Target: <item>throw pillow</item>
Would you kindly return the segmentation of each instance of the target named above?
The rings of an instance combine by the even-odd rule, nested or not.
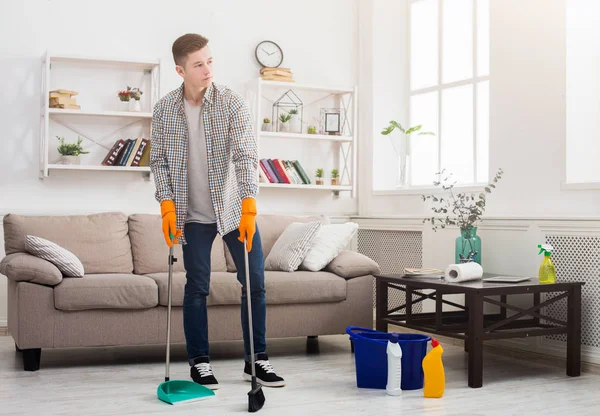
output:
[[[372,259],[360,253],[346,250],[342,250],[338,256],[327,265],[326,270],[346,279],[350,279],[356,277],[368,275],[375,275],[381,272],[379,265]]]
[[[306,223],[294,222],[288,225],[278,239],[277,239],[265,261],[265,270],[271,270],[293,272],[298,268],[310,247],[313,240],[321,226],[320,221]]]
[[[33,255],[46,260],[54,264],[61,272],[64,276],[71,277],[82,277],[84,274],[84,268],[82,263],[73,253],[50,241],[42,238],[30,235],[27,235],[25,243],[26,251]]]
[[[358,224],[353,222],[349,222],[342,224],[336,224],[324,225],[320,228],[309,249],[300,267],[302,270],[317,271],[322,270],[328,264],[339,254],[342,249],[346,248],[358,229]]]

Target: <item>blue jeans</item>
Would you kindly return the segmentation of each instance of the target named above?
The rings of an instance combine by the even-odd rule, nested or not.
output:
[[[195,358],[209,355],[208,326],[206,298],[209,293],[211,265],[211,251],[213,242],[217,234],[217,225],[191,222],[185,224],[184,228],[187,244],[183,245],[184,266],[186,270],[186,283],[184,293],[183,309],[184,329],[187,350],[188,360],[192,366]],[[266,352],[266,300],[264,282],[264,258],[259,230],[257,227],[252,243],[252,249],[248,254],[249,260],[254,346],[255,354]],[[241,321],[243,332],[245,359],[250,361],[250,350],[248,324],[248,312],[247,308],[244,251],[244,244],[238,240],[239,232],[237,229],[225,235],[223,239],[231,254],[237,269],[237,278],[241,285]]]

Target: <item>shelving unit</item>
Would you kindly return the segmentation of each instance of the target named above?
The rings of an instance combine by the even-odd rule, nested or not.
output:
[[[147,109],[151,110],[159,99],[160,65],[160,60],[138,60],[59,55],[54,55],[47,51],[41,61],[42,66],[40,126],[40,170],[39,175],[41,179],[48,177],[53,170],[62,171],[140,172],[144,178],[149,179],[150,175],[150,167],[104,166],[100,164],[65,165],[51,162],[49,152],[51,137],[50,132],[51,122],[60,124],[70,129],[65,120],[81,123],[90,123],[99,124],[125,121],[123,128],[129,127],[136,123],[142,123],[145,131],[151,132],[151,125],[152,113],[147,111],[143,112],[133,112],[99,108],[91,109],[82,108],[81,110],[49,108],[49,93],[52,89],[63,88],[72,88],[68,85],[52,85],[52,66],[56,63],[74,72],[79,70],[92,71],[106,69],[113,71],[120,71],[130,76],[139,72],[140,77],[150,76],[149,83],[150,89],[144,92],[142,99],[149,97],[146,102]],[[114,140],[102,144],[104,156],[114,144]],[[116,92],[125,86],[116,86],[110,92],[117,101]],[[94,103],[101,103],[105,96],[94,97]],[[89,85],[93,87],[93,80],[89,80]],[[118,134],[118,129],[110,134]],[[78,98],[83,91],[78,91]],[[87,137],[97,144],[97,141]]]
[[[341,155],[339,170],[341,185],[314,185],[314,178],[309,175],[313,184],[286,184],[261,182],[259,187],[266,188],[289,189],[302,189],[320,191],[330,191],[337,195],[341,191],[350,191],[352,197],[356,197],[357,155],[357,87],[344,87],[303,84],[292,82],[266,81],[259,77],[256,83],[256,101],[255,105],[256,129],[259,147],[268,146],[267,141],[276,140],[314,141],[331,142]],[[320,98],[303,107],[311,106],[322,99],[332,97],[336,102],[338,107],[345,110],[351,134],[343,136],[323,134],[292,133],[273,131],[262,131],[262,121],[266,114],[271,114],[271,109],[264,111],[262,107],[262,102],[265,97],[264,93],[273,89],[286,90],[290,89],[300,95],[302,91],[322,95]],[[272,127],[277,127],[277,120],[272,120]],[[306,170],[305,161],[299,161]]]

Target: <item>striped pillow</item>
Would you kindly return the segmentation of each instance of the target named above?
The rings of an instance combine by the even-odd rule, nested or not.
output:
[[[33,255],[46,260],[54,264],[61,272],[64,276],[71,277],[82,277],[84,274],[84,268],[82,263],[73,253],[52,242],[42,238],[30,235],[27,235],[25,243],[26,251]]]
[[[284,231],[276,241],[265,261],[265,270],[277,270],[291,272],[297,270],[307,253],[310,247],[312,242],[321,226],[320,221],[306,223],[294,222],[288,225]]]

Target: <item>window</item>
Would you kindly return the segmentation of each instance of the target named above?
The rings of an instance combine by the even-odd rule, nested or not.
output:
[[[436,135],[412,135],[410,146],[410,163],[408,167],[408,185],[416,187],[431,185],[436,178],[435,173],[445,169],[453,174],[453,178],[460,184],[469,185],[488,182],[489,164],[489,0],[411,0],[409,15],[410,24],[409,43],[409,126],[422,125],[422,131],[430,131]]]

